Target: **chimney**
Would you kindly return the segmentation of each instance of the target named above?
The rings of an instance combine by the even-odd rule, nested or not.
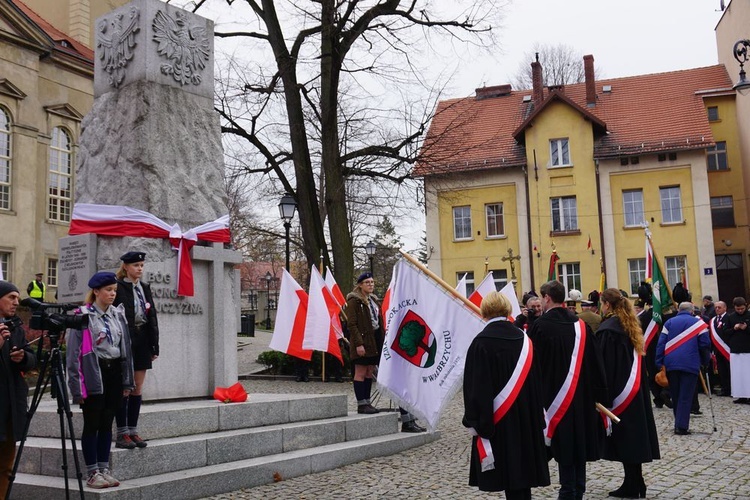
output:
[[[539,104],[543,99],[543,91],[542,68],[541,64],[539,63],[538,52],[536,56],[536,61],[532,62],[531,66],[532,68],[532,99],[535,104]]]
[[[584,71],[586,95],[586,102],[588,107],[592,107],[596,106],[596,93],[594,63],[594,59],[593,55],[584,55],[583,59],[584,61]]]

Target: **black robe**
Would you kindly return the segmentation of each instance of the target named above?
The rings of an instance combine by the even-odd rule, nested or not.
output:
[[[611,435],[605,439],[604,459],[632,464],[649,462],[660,457],[658,439],[649,394],[645,361],[641,366],[641,382],[639,391],[620,416],[621,422],[613,425]],[[628,335],[623,329],[618,318],[614,315],[604,321],[596,333],[604,362],[609,399],[613,400],[624,388],[629,377],[633,361],[633,345]]]
[[[570,465],[584,461],[596,461],[602,456],[605,433],[602,419],[595,406],[596,401],[609,407],[603,363],[596,339],[588,326],[586,326],[586,339],[579,379],[573,399],[568,409],[559,423],[551,442],[552,455],[559,464]],[[569,370],[575,341],[574,325],[579,319],[575,314],[562,307],[555,307],[548,310],[537,319],[529,333],[535,349],[535,361],[542,370],[542,400],[545,408],[549,408],[563,384]]]
[[[540,396],[539,375],[537,361],[533,359],[531,368],[516,400],[502,419],[495,425],[493,419],[493,400],[510,378],[518,362],[523,343],[524,333],[507,321],[490,322],[475,338],[467,353],[464,376],[464,426],[474,428],[481,436],[490,440],[495,460],[495,469],[482,473],[475,436],[472,441],[469,485],[478,486],[481,491],[517,490],[540,486],[548,486],[550,482],[543,432],[545,424]]]

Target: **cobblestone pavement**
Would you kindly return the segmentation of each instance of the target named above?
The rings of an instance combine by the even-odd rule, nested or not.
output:
[[[458,393],[450,403],[439,425],[441,438],[435,442],[394,455],[369,460],[328,471],[210,497],[216,500],[267,499],[374,499],[392,496],[408,499],[441,499],[503,497],[499,494],[483,493],[467,485],[470,438],[460,422],[462,415],[462,394]],[[692,436],[673,436],[673,417],[670,409],[654,409],[663,459],[643,466],[649,499],[750,499],[750,442],[747,437],[750,424],[750,405],[735,405],[728,397],[713,397],[717,433],[712,431],[713,427],[708,397],[701,395],[700,400],[703,415],[691,417]],[[247,380],[243,382],[251,398],[253,393],[297,393],[348,394],[350,411],[356,410],[351,383],[296,383],[291,381]],[[607,492],[620,486],[622,479],[622,469],[619,463],[601,461],[588,464],[587,499],[607,498]],[[555,462],[550,461],[552,486],[533,490],[532,497],[543,499],[557,498],[557,472]],[[377,406],[388,406],[389,401],[381,400]]]

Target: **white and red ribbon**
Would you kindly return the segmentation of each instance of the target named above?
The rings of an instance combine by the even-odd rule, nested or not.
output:
[[[648,324],[644,333],[644,350],[647,350],[650,344],[656,336],[656,334],[659,330],[660,325],[652,318],[649,324]]]
[[[710,319],[710,336],[713,343],[717,351],[729,362],[730,356],[730,349],[724,340],[720,337],[719,333],[716,329],[714,319]]]
[[[194,296],[193,272],[189,252],[198,240],[225,243],[230,242],[229,216],[225,215],[215,220],[183,232],[178,224],[170,225],[150,213],[124,206],[80,203],[74,205],[69,235],[92,233],[103,236],[169,239],[172,246],[178,253],[177,293],[182,296]]]
[[[625,410],[636,396],[640,388],[641,382],[641,377],[642,357],[635,348],[633,351],[633,361],[628,379],[620,394],[616,396],[610,409],[612,413],[619,417]],[[611,434],[612,425],[609,417],[602,413],[602,418],[604,419],[604,423],[607,435]]]
[[[524,341],[518,361],[511,376],[499,393],[496,395],[493,401],[493,422],[496,424],[505,416],[516,400],[525,382],[531,367],[533,356],[533,350],[530,338],[524,333]],[[481,466],[482,472],[494,469],[494,455],[492,451],[491,444],[488,439],[479,437],[477,440],[477,445]]]
[[[576,390],[585,349],[586,333],[586,328],[585,324],[582,320],[578,320],[574,325],[575,331],[575,340],[568,373],[561,387],[549,408],[545,409],[545,420],[546,426],[544,431],[545,441],[547,445],[551,445],[551,441],[557,427],[570,405]]]
[[[707,325],[702,319],[696,318],[695,323],[666,343],[665,351],[665,355],[669,354],[686,342],[707,330]]]

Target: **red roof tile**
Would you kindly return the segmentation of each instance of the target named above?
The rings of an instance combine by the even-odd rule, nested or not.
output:
[[[712,66],[671,72],[596,81],[597,103],[595,107],[586,107],[585,83],[564,86],[564,97],[581,112],[588,112],[597,126],[606,125],[607,134],[595,141],[594,158],[602,158],[662,151],[702,148],[713,145],[713,138],[700,92],[710,90],[731,91],[732,81],[723,65]],[[514,139],[514,133],[529,123],[524,123],[534,112],[534,105],[529,101],[524,103],[524,96],[531,96],[531,90],[524,90],[493,98],[477,99],[473,97],[440,102],[424,143],[419,162],[412,175],[421,176],[526,164],[525,148]],[[550,98],[556,99],[553,93],[547,93],[541,108]],[[603,86],[611,86],[611,92],[603,92]]]
[[[92,65],[94,62],[94,51],[82,43],[67,34],[56,28],[29,7],[19,0],[10,0],[15,5],[34,23],[47,34],[54,43],[56,50],[63,53],[84,59]]]

